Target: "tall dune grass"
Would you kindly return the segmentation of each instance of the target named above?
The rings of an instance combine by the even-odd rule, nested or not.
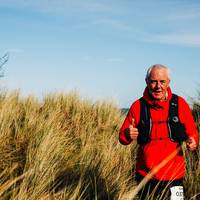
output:
[[[124,118],[119,109],[114,103],[104,102],[94,102],[80,98],[76,93],[47,95],[42,101],[30,96],[26,98],[20,96],[20,92],[1,92],[0,97],[0,194],[0,199],[23,200],[50,200],[54,199],[63,200],[101,200],[112,199],[121,200],[136,188],[136,184],[131,175],[134,171],[135,159],[135,153],[136,144],[125,146],[119,144],[118,139],[118,132]],[[188,199],[198,199],[200,191],[200,169],[198,161],[199,159],[199,151],[189,155],[186,149],[187,159],[187,173],[185,182],[186,188],[186,195]]]

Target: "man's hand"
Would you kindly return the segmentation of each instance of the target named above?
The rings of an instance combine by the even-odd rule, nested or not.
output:
[[[137,128],[135,126],[135,120],[136,119],[132,118],[132,122],[129,126],[129,136],[132,140],[136,140],[138,136],[139,133]]]
[[[197,148],[197,144],[194,138],[193,137],[189,137],[187,141],[186,142],[186,143],[188,150],[192,151],[196,149]]]

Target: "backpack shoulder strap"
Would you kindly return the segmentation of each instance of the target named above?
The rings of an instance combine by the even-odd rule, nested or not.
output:
[[[145,144],[149,142],[150,141],[150,137],[152,124],[151,120],[150,109],[148,105],[147,104],[147,103],[144,98],[140,98],[140,120],[137,127],[139,132],[138,139],[137,137],[138,144]]]
[[[149,120],[150,118],[150,112],[148,106],[147,108],[147,104],[144,98],[142,96],[140,99],[140,121],[143,121],[144,122]]]
[[[175,122],[178,122],[179,121],[178,112],[178,95],[174,94],[172,94],[172,97],[170,101],[169,110],[169,115],[168,115],[170,119],[171,119]]]
[[[172,142],[176,142],[180,143],[186,140],[187,140],[187,135],[185,131],[185,126],[180,121],[178,110],[178,96],[174,94],[173,94],[172,98],[170,102],[169,109],[168,121],[169,135]]]

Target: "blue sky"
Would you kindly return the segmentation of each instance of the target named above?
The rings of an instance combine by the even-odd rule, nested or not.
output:
[[[82,0],[0,0],[0,56],[9,51],[9,60],[3,67],[5,76],[0,80],[1,87],[11,90],[19,89],[23,95],[34,95],[40,98],[51,92],[67,92],[75,90],[79,93],[81,97],[93,100],[106,100],[113,101],[121,107],[129,107],[131,103],[142,95],[145,85],[144,79],[147,68],[153,64],[160,63],[170,67],[172,76],[171,85],[172,90],[189,101],[197,96],[197,92],[200,88],[200,0],[194,0]]]

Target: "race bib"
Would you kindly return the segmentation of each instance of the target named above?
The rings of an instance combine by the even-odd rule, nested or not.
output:
[[[183,186],[175,186],[170,188],[171,194],[170,200],[184,200],[184,197]]]

